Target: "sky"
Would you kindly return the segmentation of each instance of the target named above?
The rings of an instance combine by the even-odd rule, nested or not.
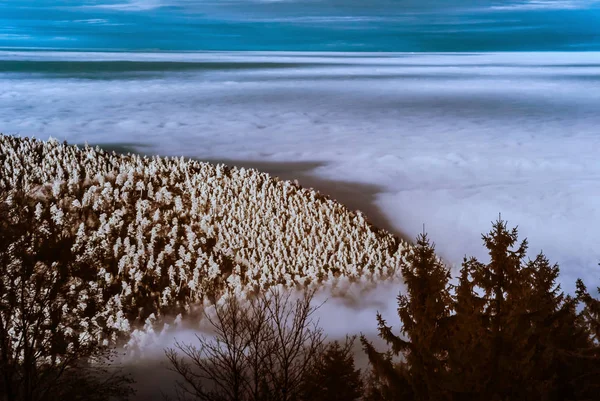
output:
[[[200,50],[355,51],[442,52],[515,51],[600,51],[600,0],[281,0],[5,0],[0,3],[0,48],[20,49],[37,48],[127,51],[196,51]]]

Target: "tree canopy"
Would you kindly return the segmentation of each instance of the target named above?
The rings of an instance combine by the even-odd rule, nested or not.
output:
[[[486,264],[475,258],[465,258],[455,284],[451,282],[449,270],[434,255],[434,248],[425,235],[421,235],[403,270],[407,291],[398,297],[398,312],[402,325],[401,333],[396,335],[381,315],[377,315],[380,335],[390,347],[386,353],[377,352],[363,336],[362,343],[371,363],[376,390],[371,392],[372,399],[393,400],[581,400],[600,399],[600,351],[598,341],[598,321],[600,301],[591,296],[581,281],[577,281],[577,297],[565,295],[557,283],[559,267],[550,263],[542,252],[532,260],[526,260],[527,240],[518,242],[518,228],[508,229],[506,222],[499,219],[482,239],[490,259]]]

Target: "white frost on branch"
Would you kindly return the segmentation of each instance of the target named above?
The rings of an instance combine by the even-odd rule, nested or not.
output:
[[[244,293],[261,290],[273,285],[308,286],[342,277],[346,280],[369,282],[399,277],[409,245],[385,231],[372,227],[362,213],[349,210],[337,202],[316,192],[251,169],[240,169],[179,158],[144,157],[111,153],[87,146],[81,149],[52,140],[46,141],[0,135],[0,194],[5,193],[4,203],[11,208],[12,193],[20,192],[36,194],[35,217],[40,223],[31,229],[43,230],[51,224],[60,226],[75,239],[71,250],[81,260],[93,261],[97,269],[94,296],[101,298],[98,322],[127,332],[144,325],[150,315],[152,325],[166,314],[183,314],[193,304],[201,304],[226,292]]]

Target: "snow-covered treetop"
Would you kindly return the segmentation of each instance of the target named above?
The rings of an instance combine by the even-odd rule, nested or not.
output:
[[[0,135],[0,194],[10,207],[11,194],[22,191],[35,207],[33,215],[76,238],[71,251],[81,258],[93,258],[97,263],[97,280],[94,285],[101,291],[107,310],[106,324],[123,331],[144,323],[149,316],[185,312],[191,304],[214,300],[224,292],[247,293],[276,284],[290,287],[312,285],[341,276],[351,280],[381,280],[397,277],[411,246],[387,232],[373,227],[362,213],[351,211],[332,199],[288,181],[282,181],[255,170],[217,165],[179,158],[145,157],[112,153],[88,146],[80,148],[53,140],[45,141]]]

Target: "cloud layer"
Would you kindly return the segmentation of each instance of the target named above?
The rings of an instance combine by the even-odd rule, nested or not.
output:
[[[564,289],[572,288],[577,276],[592,284],[598,280],[600,226],[589,223],[600,220],[598,150],[600,146],[600,72],[599,53],[531,53],[475,55],[411,55],[391,56],[252,54],[227,53],[207,54],[55,54],[26,52],[0,60],[0,129],[5,133],[46,138],[50,135],[72,143],[139,144],[141,152],[195,157],[205,160],[228,160],[231,165],[249,165],[321,190],[354,209],[359,208],[371,216],[378,216],[377,224],[413,239],[425,225],[442,257],[459,264],[465,254],[485,257],[479,235],[489,230],[499,211],[511,225],[519,223],[521,236],[529,238],[533,255],[543,249],[551,260],[561,264]]]
[[[432,51],[565,50],[600,50],[600,2],[593,0],[530,0],[526,1],[464,0],[453,2],[438,0],[258,0],[129,0],[77,1],[21,0],[0,4],[0,47],[24,47],[135,50],[145,49],[164,50],[257,50]],[[97,21],[85,25],[80,21]]]

